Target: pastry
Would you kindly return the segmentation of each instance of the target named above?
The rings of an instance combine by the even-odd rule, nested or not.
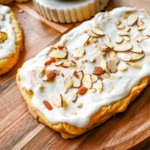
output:
[[[19,54],[23,46],[23,33],[21,28],[20,25],[16,19],[15,15],[14,14],[10,9],[9,7],[0,5],[0,75],[1,75],[9,71],[16,63],[19,57]]]
[[[99,125],[105,122],[109,118],[119,112],[124,112],[129,103],[138,96],[141,92],[150,82],[150,29],[149,25],[150,21],[150,17],[146,11],[142,9],[124,7],[114,9],[110,12],[100,13],[95,16],[95,18],[90,21],[85,22],[68,33],[63,36],[59,42],[43,50],[35,57],[27,61],[17,73],[17,82],[21,92],[33,116],[42,123],[59,132],[60,132],[64,139],[74,138]]]
[[[86,20],[93,16],[98,12],[104,9],[104,7],[108,4],[109,0],[72,0],[68,1],[60,0],[33,0],[35,7],[40,14],[47,19],[56,22],[64,23],[68,23],[80,21]]]
[[[0,0],[0,4],[8,4],[14,1],[22,3],[22,2],[26,2],[30,0]]]

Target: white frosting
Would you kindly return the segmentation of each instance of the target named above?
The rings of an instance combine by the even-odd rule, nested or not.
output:
[[[53,8],[61,9],[62,7],[63,9],[66,8],[79,7],[94,1],[96,0],[74,0],[70,1],[66,0],[36,0],[36,2],[39,2],[45,6],[52,9]]]
[[[0,20],[0,32],[3,32],[7,33],[8,37],[8,38],[5,42],[1,43],[0,44],[0,59],[7,58],[9,55],[8,56],[9,52],[15,52],[15,34],[12,27],[11,22],[10,14],[8,13],[10,10],[10,8],[6,6],[0,5],[0,14],[4,16],[4,19],[2,20]]]
[[[138,44],[142,47],[145,54],[144,58],[135,63],[142,65],[142,69],[138,69],[128,66],[128,71],[124,72],[118,71],[116,73],[112,73],[111,76],[115,77],[114,80],[109,79],[105,78],[103,81],[104,87],[104,91],[100,94],[99,92],[93,93],[89,90],[85,95],[79,96],[77,101],[83,103],[82,108],[78,108],[75,103],[68,100],[69,94],[77,91],[77,89],[73,88],[69,90],[67,94],[63,95],[64,89],[64,77],[56,75],[56,80],[53,82],[43,82],[43,79],[39,77],[38,72],[38,68],[43,67],[46,60],[49,60],[49,56],[45,55],[48,53],[49,48],[46,48],[35,57],[28,61],[24,64],[20,71],[21,84],[21,88],[25,88],[28,90],[32,90],[34,94],[31,102],[33,106],[37,109],[52,123],[66,122],[72,125],[79,127],[85,127],[88,123],[91,116],[94,113],[101,107],[122,99],[129,95],[132,88],[139,83],[142,78],[150,75],[150,38]],[[142,10],[138,10],[135,8],[129,8],[124,7],[120,8],[117,8],[112,11],[108,13],[101,13],[97,14],[94,20],[88,21],[84,23],[78,27],[74,29],[62,37],[60,43],[64,43],[67,39],[66,46],[69,52],[68,59],[72,59],[71,56],[75,49],[81,47],[85,41],[87,34],[83,31],[86,29],[90,29],[91,27],[95,27],[100,24],[101,28],[105,34],[110,35],[113,45],[116,45],[115,40],[117,36],[117,32],[116,23],[119,18],[121,18],[122,23],[126,24],[127,20],[123,20],[122,16],[125,12],[129,11],[133,12],[139,16],[139,18],[143,20],[146,27],[146,29],[141,33],[145,35],[150,31],[150,18],[148,14]],[[56,94],[62,94],[64,99],[66,99],[68,105],[68,109],[60,108],[56,108],[51,101],[51,97]],[[96,54],[96,49],[94,48],[94,44],[90,44],[85,48],[86,54],[82,59],[87,59]],[[91,63],[87,62],[85,65],[84,73],[88,73],[92,74],[94,66],[99,66],[100,59],[98,56],[96,63]],[[129,33],[132,38],[139,34],[139,31],[137,31],[137,26],[132,26]],[[72,73],[72,68],[66,68],[59,67],[61,71],[66,77]],[[52,105],[54,109],[50,111],[46,109],[43,103],[43,100],[47,100]],[[39,83],[45,87],[44,92],[40,92],[38,87]],[[82,58],[78,61],[76,61],[78,66],[77,66],[76,70],[81,70],[79,66],[80,66]],[[55,64],[52,64],[46,68],[49,70],[56,68]],[[112,20],[107,21],[107,19],[101,16],[103,14],[112,18]],[[102,46],[102,39],[99,37],[98,42],[99,46]],[[72,115],[72,110],[76,111],[76,115]],[[118,53],[118,57],[123,54],[122,53]],[[135,42],[134,40],[131,40],[131,44]],[[124,62],[120,62],[120,64],[125,64]],[[112,89],[112,83],[115,86]],[[32,73],[32,79],[30,76]],[[32,72],[35,71],[35,73]]]

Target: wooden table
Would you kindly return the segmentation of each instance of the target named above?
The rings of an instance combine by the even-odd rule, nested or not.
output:
[[[128,108],[124,113],[117,114],[116,116],[110,119],[104,124],[77,138],[73,140],[65,140],[57,133],[34,120],[30,114],[16,84],[15,78],[17,69],[22,66],[25,61],[33,57],[45,47],[58,41],[63,34],[79,24],[63,24],[63,25],[50,22],[39,16],[35,10],[34,10],[32,2],[29,2],[25,4],[12,4],[11,7],[15,13],[23,28],[25,38],[24,49],[21,54],[19,61],[15,67],[11,71],[5,75],[0,77],[0,150],[7,150],[12,149],[16,150],[20,149],[31,150],[43,150],[47,149],[54,150],[75,150],[73,149],[82,150],[99,150],[103,149],[114,150],[122,150],[131,148],[134,149],[146,149],[150,143],[150,86],[145,89],[142,93]],[[146,8],[149,12],[150,0],[112,0],[106,10],[111,10],[116,7],[121,6],[135,6],[139,8]],[[25,11],[22,13],[18,12],[21,9]]]

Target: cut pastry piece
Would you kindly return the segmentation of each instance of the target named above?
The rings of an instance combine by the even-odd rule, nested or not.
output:
[[[0,4],[8,4],[15,1],[17,2],[21,2],[19,3],[30,1],[28,0],[0,0]]]
[[[19,54],[23,47],[23,33],[21,28],[20,25],[16,19],[15,15],[14,14],[10,9],[9,7],[0,5],[0,14],[1,18],[0,23],[0,75],[1,75],[9,71],[16,63],[19,57]]]
[[[130,14],[137,14],[138,18],[142,18],[145,27],[148,28],[149,20],[149,15],[144,15],[143,11],[132,8],[121,7],[123,8],[117,8],[110,12],[97,14],[93,20],[84,23],[63,36],[59,43],[53,46],[47,48],[42,51],[34,58],[34,63],[32,59],[27,61],[17,73],[17,82],[21,92],[31,112],[35,118],[39,118],[39,121],[57,131],[66,139],[70,138],[74,138],[80,135],[104,122],[109,118],[119,112],[123,112],[131,101],[150,83],[150,55],[149,57],[150,38],[144,40],[138,43],[133,39],[128,41],[124,40],[116,43],[116,39],[119,35],[116,20],[126,23],[125,26],[130,25],[130,31],[128,36],[132,38],[135,35],[138,35],[139,30],[135,30],[136,18],[132,21],[127,21],[129,16],[123,17],[125,13],[130,12]],[[92,29],[96,35],[100,34],[104,36],[96,36],[97,40],[94,48],[93,43],[87,42],[87,46],[83,47],[86,40],[90,37],[89,33]],[[69,62],[74,62],[75,66],[65,65],[59,65],[63,63],[65,64]],[[101,46],[105,46],[108,50],[102,50]],[[74,58],[77,49],[78,59]],[[60,56],[64,56],[58,58],[58,51],[59,51]],[[56,74],[55,70],[59,70],[59,73]],[[88,61],[94,57],[94,61]],[[61,48],[62,43],[66,43],[63,46]],[[80,67],[83,63],[85,67]],[[146,34],[144,31],[143,36]],[[125,36],[119,36],[123,38]],[[136,43],[139,46],[135,46]],[[64,52],[64,47],[65,49],[65,55]]]
[[[93,16],[98,12],[104,9],[104,7],[108,4],[109,0],[78,0],[68,1],[70,0],[65,1],[51,0],[34,0],[34,3],[35,7],[40,14],[47,19],[56,22],[64,23],[68,23],[80,21],[86,20]]]

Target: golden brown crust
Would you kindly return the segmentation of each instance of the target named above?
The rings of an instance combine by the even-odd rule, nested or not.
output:
[[[0,0],[0,4],[8,4],[14,1],[22,3],[20,2],[26,2],[30,0]]]
[[[19,56],[21,49],[22,51],[23,45],[23,33],[20,25],[16,19],[16,18],[13,12],[12,11],[8,12],[10,13],[11,19],[11,24],[13,29],[15,33],[15,37],[16,43],[15,41],[16,48],[16,52],[10,57],[2,59],[0,59],[0,75],[1,75],[7,72],[17,63]]]
[[[31,91],[27,91],[26,89],[22,89],[20,86],[20,80],[19,71],[18,69],[17,78],[17,83],[22,94],[28,106],[30,111],[34,118],[40,121],[40,122],[53,129],[56,131],[60,132],[63,137],[63,138],[67,139],[70,138],[74,138],[80,135],[97,126],[103,123],[109,118],[115,114],[119,112],[124,112],[130,102],[138,96],[141,92],[150,82],[150,76],[146,77],[141,80],[137,86],[133,87],[129,95],[125,98],[119,101],[113,103],[109,105],[101,107],[97,112],[92,115],[88,124],[85,128],[79,128],[75,126],[71,125],[67,123],[61,123],[53,124],[48,121],[41,112],[40,112],[31,105],[32,95],[33,97],[33,92]]]

